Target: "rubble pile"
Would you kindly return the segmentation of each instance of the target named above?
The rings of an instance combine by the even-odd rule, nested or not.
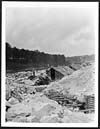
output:
[[[86,107],[86,96],[87,98],[90,94],[90,96],[94,94],[94,67],[92,66],[87,66],[89,67],[83,68],[80,70],[75,71],[74,73],[69,76],[64,77],[64,78],[57,82],[51,83],[51,85],[50,85],[43,91],[44,93],[47,97],[56,101],[60,104],[68,107],[68,108],[72,107],[74,109],[80,110],[84,110]]]
[[[44,73],[45,74],[40,74],[37,78],[34,84],[35,85],[48,85],[51,81],[51,79]]]
[[[57,102],[59,104],[63,106],[66,106],[67,108],[72,110],[72,111],[77,109],[77,111],[85,109],[85,105],[86,107],[85,102],[85,97],[83,96],[79,97],[82,99],[77,98],[80,96],[72,95],[70,95],[67,91],[65,96],[61,90],[56,91],[55,89],[51,88],[48,90],[48,88],[44,90],[43,92],[48,98],[53,100]]]
[[[9,122],[9,121],[14,122],[25,122],[46,123],[79,123],[84,123],[92,122],[94,117],[94,113],[90,113],[86,114],[82,112],[80,112],[80,110],[84,110],[85,106],[85,100],[84,96],[93,94],[94,92],[94,69],[95,68],[90,65],[88,65],[88,66],[74,72],[70,75],[65,77],[58,81],[52,82],[50,78],[44,73],[39,73],[36,77],[32,79],[28,78],[28,77],[32,76],[32,73],[27,71],[28,72],[20,72],[11,74],[7,74],[6,81],[6,121]]]
[[[39,93],[38,95],[38,93],[33,96],[34,95],[30,95],[30,99],[29,96],[21,103],[17,103],[12,105],[11,106],[6,113],[6,121],[17,122],[27,122],[44,123],[60,123],[66,122],[68,123],[77,121],[75,122],[91,122],[93,118],[90,119],[89,116],[84,116],[83,112],[82,114],[81,112],[79,116],[68,109],[58,104],[57,103],[56,101],[48,99],[45,95]],[[81,115],[82,119],[80,119],[80,117]],[[72,118],[73,116],[73,120]]]

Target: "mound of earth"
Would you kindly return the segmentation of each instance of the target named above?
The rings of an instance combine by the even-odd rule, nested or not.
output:
[[[90,122],[92,121],[92,117],[90,118],[82,113],[79,113],[79,116],[78,113],[74,113],[66,108],[64,107],[63,107],[56,102],[47,98],[47,97],[42,94],[35,93],[37,94],[33,95],[30,95],[30,99],[29,96],[21,103],[17,103],[11,106],[6,113],[6,121],[9,122],[9,121],[14,122],[27,122],[44,123],[57,123],[68,122],[66,123],[75,122]],[[80,118],[81,116],[81,120]]]
[[[72,96],[76,96],[81,100],[79,101],[84,101],[83,99],[84,97],[82,96],[86,95],[90,95],[94,94],[94,81],[95,83],[94,76],[94,65],[90,65],[90,66],[83,68],[74,72],[70,75],[69,76],[65,76],[64,78],[57,82],[52,83],[44,90],[44,94],[49,95],[51,94],[52,97],[52,94],[62,94],[70,98],[74,97]]]
[[[58,81],[52,82],[48,85],[44,83],[45,81],[49,82],[50,81],[46,74],[39,74],[35,80],[31,80],[27,78],[32,75],[29,71],[28,73],[24,72],[15,73],[7,75],[6,80],[6,121],[9,122],[9,121],[14,122],[26,122],[45,123],[85,123],[92,122],[93,120],[94,115],[93,113],[89,114],[85,114],[81,112],[75,112],[71,110],[67,107],[63,105],[63,106],[53,99],[50,99],[56,96],[67,98],[71,100],[76,100],[76,98],[81,102],[85,101],[84,100],[84,95],[89,95],[94,94],[94,74],[95,74],[93,65],[89,65],[87,66],[82,68],[74,72],[70,75],[65,77]],[[35,83],[40,81],[41,82],[39,86],[39,83]]]
[[[94,81],[95,73],[94,65],[92,65],[85,68],[83,68],[80,70],[75,71],[74,73],[67,77],[66,77],[59,81],[59,85],[62,85],[63,89],[65,90],[69,89],[68,90],[71,94],[82,95],[80,94],[89,95],[94,94],[94,85],[95,79]]]

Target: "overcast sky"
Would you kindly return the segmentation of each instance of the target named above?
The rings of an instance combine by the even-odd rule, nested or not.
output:
[[[75,56],[80,55],[93,54],[94,52],[94,44],[95,46],[94,37],[94,15],[93,11],[95,11],[91,8],[82,8],[68,7],[64,8],[64,7],[59,8],[45,7],[22,7],[7,7],[6,10],[6,41],[10,43],[13,46],[15,46],[19,48],[34,50],[38,49],[40,51],[53,54],[63,54],[66,56]]]

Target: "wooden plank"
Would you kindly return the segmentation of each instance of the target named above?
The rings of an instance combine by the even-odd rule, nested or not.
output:
[[[83,110],[79,110],[83,112],[88,111],[96,111],[93,109],[87,109]]]

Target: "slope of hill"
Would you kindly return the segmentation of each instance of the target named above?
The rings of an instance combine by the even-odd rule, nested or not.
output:
[[[66,57],[66,65],[75,64],[81,64],[87,62],[93,62],[95,59],[95,55],[84,55],[82,56],[76,56],[70,57]]]
[[[57,91],[59,94],[62,94],[68,97],[71,97],[76,96],[80,99],[83,98],[84,95],[90,95],[94,94],[94,84],[95,86],[94,82],[95,84],[94,75],[95,73],[94,64],[91,65],[86,67],[83,67],[83,68],[72,73],[71,75],[67,76],[66,76],[59,81],[57,82],[51,83],[50,86],[46,87],[48,88],[44,90],[45,94],[47,94],[51,93],[50,91],[52,91],[53,94],[54,91],[56,95]]]
[[[9,70],[17,70],[29,68],[35,67],[35,68],[39,67],[37,68],[52,66],[50,65],[56,66],[61,65],[65,65],[65,57],[64,55],[50,54],[38,51],[38,50],[31,51],[29,50],[21,49],[14,47],[10,47],[12,46],[8,43],[6,43],[6,69]]]

